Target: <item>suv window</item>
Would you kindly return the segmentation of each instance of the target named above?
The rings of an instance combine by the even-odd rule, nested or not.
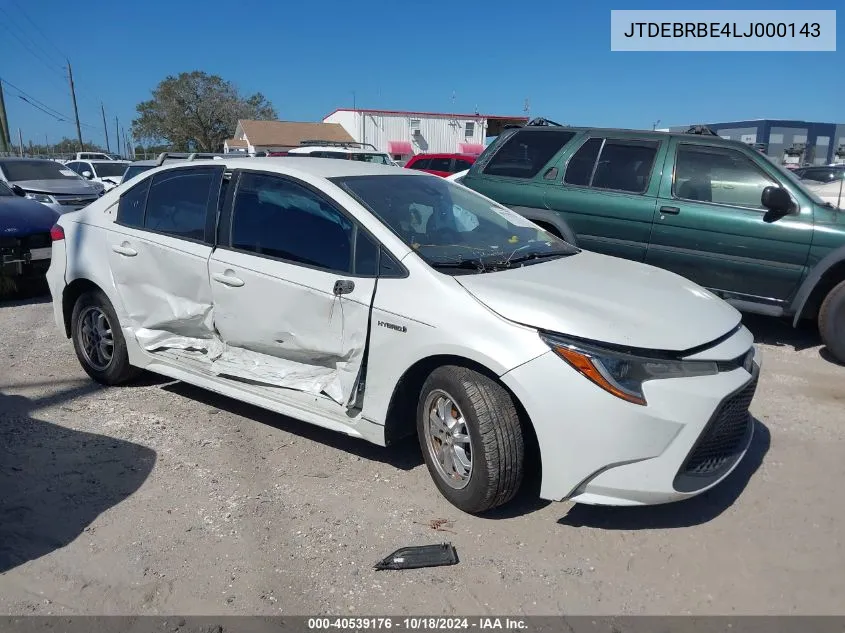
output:
[[[733,206],[756,208],[762,208],[761,201],[762,192],[765,187],[779,184],[768,176],[749,158],[740,151],[728,148],[682,144],[678,147],[673,186],[673,194],[678,198],[687,200],[709,202]]]
[[[240,179],[235,197],[231,233],[231,246],[237,249],[343,273],[351,273],[352,238],[354,229],[352,221],[310,190],[289,180],[265,174],[243,173]]]
[[[151,179],[147,178],[140,183],[129,190],[120,197],[117,214],[117,223],[126,226],[134,228],[143,228],[144,220],[144,212],[147,195]]]
[[[451,167],[451,158],[432,158],[430,165],[428,169],[436,171],[440,171],[449,172]]]
[[[809,168],[800,171],[802,172],[798,174],[802,180],[810,180],[818,182],[825,183],[843,179],[843,174],[845,174],[845,170],[838,170],[830,168]]]
[[[592,177],[591,186],[597,188],[637,193],[643,193],[648,187],[651,172],[659,145],[658,141],[647,141],[620,139],[606,139],[602,148]]]
[[[574,137],[574,132],[562,130],[553,130],[531,131],[521,130],[516,132],[501,145],[484,169],[484,174],[520,178],[532,178],[557,154],[559,150]]]
[[[603,138],[589,138],[577,151],[569,161],[564,178],[564,183],[568,184],[584,186],[589,186],[595,164],[603,142]]]
[[[198,169],[180,169],[162,172],[153,176],[148,195],[143,228],[181,238],[204,240],[210,192],[215,178],[215,169]]]
[[[466,160],[460,159],[455,159],[455,163],[454,172],[458,172],[470,169],[472,167],[472,163]]]
[[[421,158],[414,161],[409,167],[410,169],[423,170],[428,169],[431,162],[431,158]]]

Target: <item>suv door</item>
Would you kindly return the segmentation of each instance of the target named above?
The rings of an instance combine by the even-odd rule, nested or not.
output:
[[[645,259],[651,231],[660,179],[655,166],[662,164],[666,143],[651,139],[616,137],[588,136],[567,162],[563,175],[547,181],[544,200],[549,209],[564,215],[566,222],[575,234],[579,246],[589,250],[638,261]]]
[[[107,235],[111,273],[126,316],[123,325],[130,330],[142,347],[150,351],[167,347],[174,337],[212,338],[213,333],[211,289],[208,277],[207,260],[211,254],[218,199],[223,170],[223,166],[178,168],[160,172],[143,180],[120,196],[116,220]]]
[[[342,406],[354,401],[367,336],[369,314],[374,295],[378,255],[378,243],[329,198],[302,182],[276,174],[253,171],[236,172],[237,183],[221,217],[218,245],[209,262],[217,332],[229,347],[244,350],[245,363],[234,363],[220,371],[262,383],[318,394],[323,392]]]
[[[646,262],[674,271],[736,303],[744,301],[780,307],[791,297],[804,273],[812,235],[812,210],[809,206],[771,223],[764,222],[765,209],[761,203],[762,190],[768,186],[783,186],[773,169],[751,152],[735,147],[711,145],[673,138],[660,192],[659,203]]]

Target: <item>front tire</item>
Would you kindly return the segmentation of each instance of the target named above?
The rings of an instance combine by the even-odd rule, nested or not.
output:
[[[827,348],[837,361],[845,364],[845,281],[842,281],[831,290],[825,298],[819,311],[818,324],[821,337]]]
[[[441,493],[455,506],[468,513],[479,513],[503,505],[512,499],[519,489],[523,478],[525,449],[521,424],[513,399],[503,386],[484,375],[470,369],[458,366],[443,366],[433,371],[423,385],[417,409],[417,426],[419,442],[430,474]]]
[[[71,335],[78,360],[88,375],[96,381],[106,385],[116,385],[124,383],[138,375],[140,370],[130,365],[126,345],[118,319],[111,302],[102,291],[96,290],[82,294],[75,303],[71,318]]]

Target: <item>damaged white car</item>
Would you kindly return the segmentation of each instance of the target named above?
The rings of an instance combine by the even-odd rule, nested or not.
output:
[[[53,259],[48,274],[57,325],[72,340],[81,365],[96,381],[115,386],[145,369],[384,446],[416,432],[433,481],[448,500],[467,512],[482,512],[511,500],[528,469],[541,468],[541,497],[620,506],[668,502],[696,495],[724,479],[744,456],[755,428],[748,409],[757,385],[760,357],[736,309],[674,273],[577,249],[495,202],[448,180],[415,171],[351,161],[290,157],[286,159],[238,158],[167,165],[147,171],[80,211],[62,216],[53,230]]]

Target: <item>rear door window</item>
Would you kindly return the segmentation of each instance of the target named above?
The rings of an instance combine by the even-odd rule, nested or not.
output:
[[[564,178],[564,183],[574,185],[585,186],[589,186],[597,158],[602,146],[604,139],[600,138],[591,138],[584,143],[571,158],[567,166]]]
[[[484,169],[484,173],[489,175],[519,178],[532,178],[575,136],[574,132],[563,130],[545,130],[520,130],[510,136],[494,154]]]
[[[430,165],[428,169],[435,171],[449,172],[451,167],[451,158],[445,157],[440,158],[432,158]]]
[[[423,170],[428,169],[431,162],[431,158],[420,158],[412,163],[409,167],[410,169]]]
[[[208,215],[209,199],[218,169],[181,169],[162,172],[153,176],[147,200],[144,224],[145,229],[177,237],[201,241],[205,239],[205,234]]]
[[[618,139],[606,139],[602,148],[592,177],[591,186],[597,188],[636,193],[643,193],[648,187],[650,176],[659,145],[657,141]]]

